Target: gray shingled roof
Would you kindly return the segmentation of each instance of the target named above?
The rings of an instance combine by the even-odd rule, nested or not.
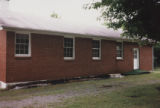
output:
[[[98,36],[112,38],[120,38],[121,31],[114,31],[113,29],[109,29],[104,26],[100,26],[84,25],[79,25],[65,22],[59,19],[55,19],[51,18],[50,19],[38,17],[34,17],[29,15],[22,14],[10,11],[1,11],[0,14],[0,26],[4,28],[8,28],[25,29],[30,30],[54,32],[66,33],[75,34],[87,35],[94,36]]]

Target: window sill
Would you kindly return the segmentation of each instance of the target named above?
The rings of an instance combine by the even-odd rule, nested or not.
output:
[[[30,56],[19,56],[15,55],[15,57],[19,57],[17,58],[22,57],[32,57]]]
[[[27,55],[15,55],[16,58],[30,58],[31,56],[32,55],[25,56]]]
[[[71,57],[64,57],[64,60],[67,61],[72,61],[76,59],[72,57]]]
[[[31,57],[31,54],[16,54],[13,56],[18,57]]]
[[[101,60],[101,58],[97,57],[92,57],[92,60]]]
[[[116,60],[123,60],[123,57],[117,57]]]
[[[19,60],[26,60],[27,58],[27,60],[32,58],[31,54],[26,55],[28,54],[18,54],[20,55],[16,54],[15,53],[14,57]]]

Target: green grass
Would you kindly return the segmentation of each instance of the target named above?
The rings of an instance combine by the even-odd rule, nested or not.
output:
[[[149,80],[157,80],[157,77],[159,81],[160,75],[159,73],[157,74],[153,73],[151,74],[135,76],[130,76],[124,79],[127,81],[135,81],[133,82],[135,86],[131,87],[123,88],[118,88],[110,92],[104,92],[96,95],[92,95],[77,97],[66,100],[64,102],[51,104],[48,105],[49,108],[52,108],[53,106],[59,108],[159,108],[160,106],[160,89],[158,91],[158,87],[159,89],[160,87],[160,83],[154,84],[148,84]],[[146,81],[144,82],[138,83],[140,80],[141,78],[141,81]],[[115,81],[117,80],[116,78]],[[123,78],[122,80],[124,80]]]
[[[137,69],[138,70],[133,70],[122,74],[126,75],[137,75],[149,73],[148,71]]]
[[[48,105],[48,107],[56,106],[58,108],[159,108],[160,106],[160,91],[159,91],[155,88],[160,87],[159,83],[158,85],[154,84],[155,85],[146,85],[134,87],[118,90],[113,91],[108,93],[101,93],[95,96],[91,95],[80,97],[72,98],[60,103],[52,104]]]
[[[55,106],[58,108],[159,108],[160,106],[160,91],[159,91],[155,88],[160,87],[159,83],[158,85],[154,84],[155,85],[146,85],[128,88],[127,89],[117,90],[107,93],[101,93],[95,96],[91,95],[80,97],[72,98],[60,103],[52,104],[48,105],[48,107]]]
[[[54,102],[46,103],[48,107],[49,108],[102,108],[159,108],[160,106],[160,73],[159,69],[154,72],[150,74],[136,75],[127,76],[123,78],[111,79],[102,79],[85,81],[79,82],[75,82],[62,84],[52,85],[41,87],[25,89],[15,90],[4,91],[0,91],[0,101],[4,101],[21,100],[29,98],[36,96],[51,96],[72,93],[70,92],[77,94],[82,94],[88,91],[90,92],[83,95],[74,96],[66,99],[62,99],[61,102]],[[24,107],[27,108],[33,108],[35,107],[31,105]]]

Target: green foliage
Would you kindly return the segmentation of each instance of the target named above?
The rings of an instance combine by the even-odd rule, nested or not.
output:
[[[56,12],[53,12],[51,15],[51,17],[55,18],[57,18],[55,19],[60,18]]]
[[[90,4],[92,5],[87,6],[90,10],[91,8],[98,9],[102,9],[102,14],[101,18],[104,19],[104,20],[108,27],[115,29],[123,29],[123,31],[124,31],[122,35],[130,38],[139,39],[150,39],[160,41],[160,26],[159,28],[160,23],[159,18],[160,20],[160,15],[158,14],[160,9],[160,0],[102,0],[101,2],[97,2]]]

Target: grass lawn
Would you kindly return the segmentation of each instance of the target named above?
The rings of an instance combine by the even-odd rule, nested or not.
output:
[[[115,90],[111,92],[101,93],[95,95],[91,95],[79,97],[77,97],[66,100],[63,102],[51,104],[48,105],[49,108],[52,108],[56,106],[58,108],[159,108],[160,106],[160,91],[157,90],[157,89],[160,85],[156,84],[152,84],[154,85],[146,85],[134,87],[119,90]]]
[[[20,108],[160,108],[160,71],[156,69],[156,71],[150,74],[137,75],[127,76],[123,78],[111,79],[95,79],[87,81],[78,82],[66,83],[64,84],[50,85],[42,87],[33,88],[16,90],[2,91],[0,91],[0,108],[15,108],[13,107]]]

